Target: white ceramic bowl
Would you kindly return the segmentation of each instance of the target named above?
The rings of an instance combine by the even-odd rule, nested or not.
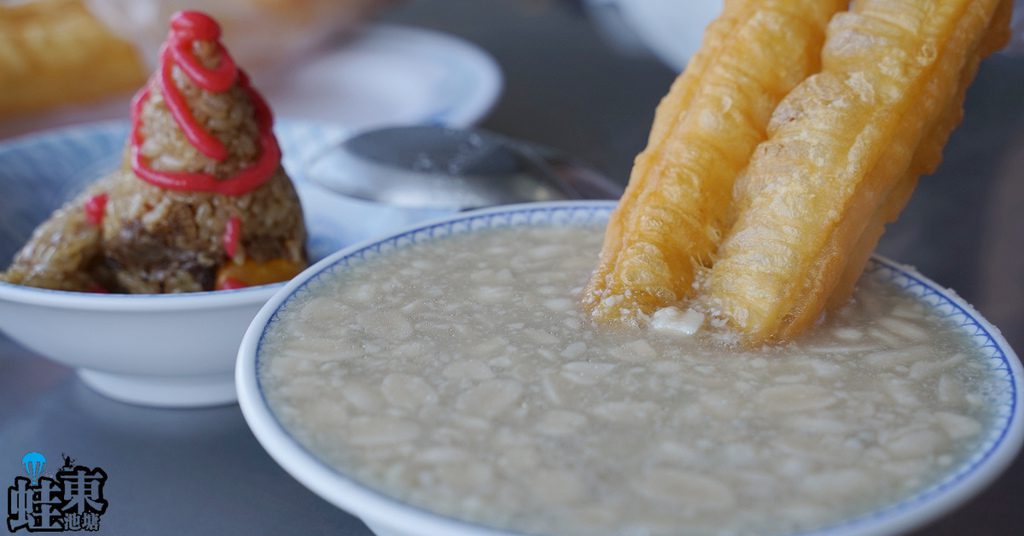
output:
[[[481,536],[508,533],[448,518],[398,501],[362,485],[324,463],[287,432],[268,405],[258,378],[261,339],[279,309],[309,282],[318,277],[343,277],[348,262],[378,255],[413,242],[420,243],[453,234],[466,233],[498,226],[523,225],[569,225],[579,222],[604,221],[614,206],[614,202],[580,201],[511,206],[460,214],[415,227],[383,239],[352,246],[332,255],[300,274],[270,299],[250,325],[239,350],[236,374],[239,402],[246,420],[259,441],[275,460],[298,481],[328,501],[360,518],[379,536],[416,535]],[[883,278],[900,286],[954,321],[973,341],[993,372],[992,402],[998,421],[972,453],[935,483],[916,494],[863,515],[805,535],[838,536],[897,534],[915,528],[957,507],[978,492],[1006,468],[1019,451],[1024,434],[1021,387],[1024,376],[1019,361],[997,330],[960,298],[908,268],[876,257],[868,268],[868,277]]]
[[[38,353],[75,368],[86,383],[105,395],[124,401],[148,405],[184,407],[220,404],[234,402],[233,368],[238,344],[254,314],[283,283],[237,290],[174,295],[109,295],[43,290],[0,282],[0,329],[17,342]],[[7,260],[22,246],[36,226],[73,194],[119,164],[128,128],[125,122],[106,122],[53,131],[0,144],[0,262],[5,268]],[[307,122],[280,121],[276,129],[285,157],[284,165],[294,177],[303,205],[310,237],[308,247],[311,258],[318,259],[370,233],[384,232],[396,220],[393,215],[331,195],[299,179],[302,159],[345,136],[346,130]]]
[[[101,393],[122,401],[156,406],[179,407],[215,405],[234,402],[235,394],[232,376],[233,354],[247,326],[256,312],[281,285],[267,285],[239,290],[173,295],[94,295],[86,293],[51,291],[0,283],[0,325],[11,338],[35,352],[76,368],[82,380]]]

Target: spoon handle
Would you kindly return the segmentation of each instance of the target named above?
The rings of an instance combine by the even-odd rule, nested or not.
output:
[[[618,199],[623,191],[623,186],[618,184],[590,165],[561,151],[542,145],[516,140],[507,140],[518,150],[548,172],[558,186],[571,198],[594,199]]]

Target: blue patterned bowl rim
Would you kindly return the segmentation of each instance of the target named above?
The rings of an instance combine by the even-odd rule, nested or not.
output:
[[[271,456],[294,477],[323,498],[365,520],[380,520],[386,526],[408,527],[409,533],[465,535],[510,536],[515,533],[462,521],[407,504],[361,484],[340,471],[326,464],[288,433],[269,406],[258,374],[263,338],[287,302],[310,291],[309,286],[322,278],[340,276],[347,268],[406,246],[485,229],[514,226],[579,225],[604,222],[617,203],[613,201],[564,201],[503,206],[458,214],[423,223],[390,236],[350,246],[320,261],[288,283],[267,302],[250,325],[240,348],[236,370],[236,385],[243,414],[254,434]],[[988,362],[997,399],[995,413],[998,421],[978,448],[967,459],[933,485],[895,503],[826,527],[790,535],[795,536],[863,536],[901,533],[924,524],[952,510],[982,490],[1012,462],[1024,440],[1024,420],[1019,409],[1022,403],[1021,382],[1024,377],[1019,360],[998,330],[952,291],[945,289],[908,267],[877,255],[872,258],[866,271],[870,276],[889,281],[933,307],[956,323],[972,340]]]

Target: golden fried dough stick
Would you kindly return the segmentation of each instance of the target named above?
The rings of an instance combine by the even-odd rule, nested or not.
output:
[[[601,273],[600,278],[608,278],[611,265],[603,260],[614,257],[623,246],[622,223],[630,218],[637,199],[643,188],[639,183],[650,171],[656,155],[690,105],[692,99],[709,64],[714,62],[741,20],[749,17],[753,0],[730,0],[719,17],[706,27],[701,47],[689,61],[683,73],[674,80],[669,92],[659,103],[649,135],[648,148],[637,157],[631,175],[630,185],[622,196],[616,215],[608,222],[602,253],[602,265],[591,279],[590,286],[584,294],[585,305],[593,312],[602,294],[610,294],[607,288],[602,288],[597,273]]]
[[[721,17],[710,26],[701,48],[658,107],[647,148],[637,157],[625,195],[609,221],[599,264],[584,295],[583,304],[597,320],[635,323],[640,316],[684,297],[690,292],[696,269],[708,263],[726,226],[734,179],[745,166],[755,146],[766,137],[765,128],[773,109],[785,94],[819,66],[819,51],[828,19],[847,3],[834,0],[750,0],[726,2]]]
[[[624,234],[622,228],[623,222],[630,219],[636,201],[643,188],[639,183],[650,171],[656,155],[690,105],[692,99],[708,66],[715,61],[740,22],[749,17],[753,0],[732,0],[727,3],[719,17],[706,27],[700,48],[688,62],[684,72],[675,79],[668,94],[659,103],[649,135],[648,148],[635,159],[629,186],[622,196],[616,214],[608,223],[601,256],[602,265],[591,279],[589,288],[584,294],[584,303],[593,313],[598,305],[597,301],[612,293],[606,287],[602,287],[598,274],[607,281],[612,266],[605,259],[613,258],[623,246]]]
[[[705,28],[701,47],[688,62],[683,73],[676,77],[668,93],[662,99],[658,106],[649,135],[648,143],[652,146],[659,146],[669,134],[689,106],[694,94],[699,88],[698,82],[707,70],[709,65],[715,62],[739,24],[748,18],[751,14],[755,0],[731,0],[722,14]]]
[[[146,74],[141,58],[133,46],[117,37],[92,16],[80,0],[40,0],[32,2],[0,7],[0,89],[0,118],[25,114],[64,104],[89,102],[120,92],[130,91],[144,82]]]
[[[992,48],[986,35],[1003,30],[989,27],[997,15],[998,0],[859,0],[852,11],[834,17],[822,55],[822,72],[807,79],[780,103],[768,127],[769,139],[758,147],[737,190],[738,219],[721,245],[718,259],[706,282],[706,302],[742,332],[748,344],[789,339],[811,325],[820,315],[830,296],[840,287],[843,294],[850,284],[847,268],[863,262],[880,233],[880,225],[900,210],[913,188],[916,176],[936,166],[944,140],[958,119],[963,90],[970,81],[980,54]]]
[[[941,152],[951,132],[961,120],[963,115],[962,105],[967,89],[974,77],[981,59],[1006,45],[1010,37],[1009,25],[1013,5],[1011,0],[1002,0],[985,36],[979,51],[969,59],[967,67],[963,71],[956,94],[915,152],[914,159],[908,172],[901,178],[871,219],[853,249],[846,266],[826,304],[826,310],[834,310],[847,304],[852,294],[854,287],[885,229],[885,225],[896,220],[911,197],[920,175],[934,172],[941,160]]]

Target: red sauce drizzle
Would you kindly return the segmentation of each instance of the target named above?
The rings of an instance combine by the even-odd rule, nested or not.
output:
[[[241,235],[241,222],[238,216],[232,216],[227,222],[223,236],[223,246],[225,251],[229,258],[233,258],[237,251]]]
[[[239,280],[232,278],[228,277],[223,279],[218,286],[217,290],[228,290],[244,288],[248,286],[246,283]]]
[[[93,225],[98,226],[102,224],[105,214],[105,210],[108,199],[107,193],[99,193],[88,198],[84,205],[84,210],[87,220]]]
[[[202,153],[218,161],[226,159],[229,153],[221,141],[201,127],[193,116],[172,77],[172,69],[175,64],[200,88],[215,93],[226,91],[236,82],[249,97],[255,110],[262,153],[256,162],[227,179],[219,180],[210,173],[166,172],[154,170],[145,161],[139,150],[144,140],[141,133],[141,111],[150,94],[150,85],[145,86],[132,101],[131,166],[137,176],[156,186],[171,190],[216,193],[235,196],[254,190],[270,179],[280,162],[280,149],[272,130],[273,118],[268,106],[260,94],[252,87],[246,74],[236,66],[230,55],[219,41],[221,32],[218,24],[209,16],[197,11],[180,11],[172,16],[170,33],[160,52],[160,67],[154,76],[173,118],[189,142]],[[195,40],[214,41],[221,59],[219,65],[213,69],[206,69],[192,53],[192,45]]]

